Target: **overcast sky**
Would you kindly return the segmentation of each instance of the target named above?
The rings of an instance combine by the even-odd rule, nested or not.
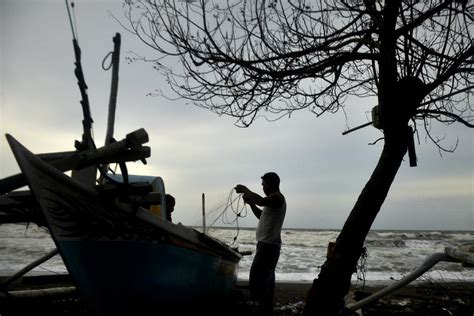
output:
[[[152,52],[126,31],[112,18],[111,13],[121,19],[123,12],[119,0],[75,0],[79,43],[82,49],[82,60],[94,124],[95,141],[98,146],[104,143],[111,73],[101,69],[102,60],[113,47],[112,39],[117,31],[122,35],[120,74],[116,119],[115,139],[121,139],[128,133],[142,127],[149,133],[152,154],[146,166],[138,163],[128,165],[130,173],[162,176],[167,191],[178,199],[173,221],[193,225],[201,224],[201,194],[205,192],[207,210],[218,214],[235,184],[241,183],[261,194],[260,178],[265,172],[276,171],[282,179],[281,189],[287,199],[288,209],[284,227],[309,228],[341,228],[358,196],[374,168],[382,148],[382,141],[372,146],[367,145],[382,136],[379,131],[370,126],[342,137],[343,130],[368,122],[370,110],[377,100],[351,100],[346,104],[347,120],[343,113],[329,114],[318,118],[305,109],[275,122],[269,122],[262,117],[247,129],[235,127],[233,118],[219,116],[206,110],[189,105],[184,101],[171,102],[162,98],[145,96],[154,89],[166,87],[163,79],[149,64],[127,63],[124,59],[131,51],[152,56]],[[74,140],[80,140],[82,132],[80,95],[74,75],[74,59],[71,31],[64,2],[55,0],[0,0],[0,126],[2,134],[9,133],[35,153],[73,150]],[[459,142],[455,153],[440,155],[438,149],[421,134],[417,145],[418,167],[410,168],[407,160],[403,163],[373,229],[399,229],[474,230],[473,166],[474,150],[472,130],[457,124],[448,127],[436,126],[436,137],[445,138],[446,147]],[[0,178],[20,172],[4,137],[0,141]],[[255,227],[256,221],[249,208],[248,216],[239,220],[241,226]]]

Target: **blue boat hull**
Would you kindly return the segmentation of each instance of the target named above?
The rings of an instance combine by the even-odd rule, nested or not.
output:
[[[237,271],[237,263],[191,249],[170,244],[157,242],[117,241],[59,241],[58,245],[69,271],[75,282],[82,297],[100,314],[121,315],[133,313],[140,309],[144,310],[181,307],[185,305],[192,306],[221,302],[230,296],[235,286]]]

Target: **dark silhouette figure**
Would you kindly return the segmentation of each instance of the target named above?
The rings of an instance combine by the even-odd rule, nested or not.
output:
[[[236,193],[243,193],[243,198],[245,203],[249,204],[254,214],[259,220],[256,232],[256,238],[257,242],[256,253],[252,263],[249,278],[249,286],[251,298],[259,303],[259,315],[273,315],[274,290],[275,284],[275,269],[280,255],[281,241],[281,231],[286,211],[286,201],[279,188],[280,179],[278,175],[272,171],[262,176],[262,187],[266,197],[263,197],[251,191],[243,185],[239,184],[235,187]],[[261,210],[258,206],[264,207]]]
[[[171,214],[173,213],[176,202],[175,198],[171,195],[170,194],[166,194],[165,196],[166,202],[166,219],[170,222],[172,222],[172,218]]]

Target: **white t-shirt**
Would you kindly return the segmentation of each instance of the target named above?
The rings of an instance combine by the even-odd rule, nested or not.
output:
[[[281,231],[286,212],[286,199],[279,208],[272,208],[267,206],[263,207],[262,213],[259,220],[256,232],[256,238],[257,242],[263,242],[277,245],[281,247]]]

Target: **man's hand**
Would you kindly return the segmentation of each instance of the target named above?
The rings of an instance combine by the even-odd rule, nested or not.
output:
[[[244,202],[245,203],[251,205],[255,205],[255,194],[251,192],[247,192],[249,193],[244,193],[242,197]]]
[[[236,193],[245,193],[249,191],[249,190],[246,186],[239,184],[237,185],[236,185],[235,189]]]

